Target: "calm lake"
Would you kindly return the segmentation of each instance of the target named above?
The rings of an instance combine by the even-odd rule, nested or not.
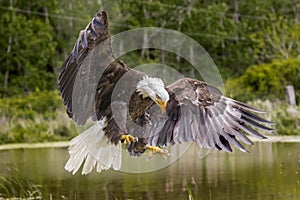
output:
[[[99,173],[94,172],[83,177],[79,172],[74,176],[64,170],[64,166],[69,156],[66,148],[33,149],[21,150],[12,150],[0,151],[1,162],[0,174],[5,177],[11,175],[11,169],[16,168],[20,170],[20,175],[29,181],[33,184],[41,185],[41,190],[43,193],[43,199],[86,199],[181,199],[188,199],[189,190],[195,199],[300,199],[300,143],[257,143],[249,148],[250,153],[246,154],[238,151],[230,154],[225,152],[211,151],[209,155],[202,159],[198,159],[198,148],[192,144],[180,159],[174,161],[168,166],[155,171],[142,173],[122,172],[110,170]],[[139,162],[144,162],[145,158],[129,159],[124,153],[123,160],[125,167],[135,166],[139,165]],[[150,167],[159,161],[152,158],[148,162]]]

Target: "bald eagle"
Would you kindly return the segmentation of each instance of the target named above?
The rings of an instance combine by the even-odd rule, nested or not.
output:
[[[70,157],[64,168],[75,174],[83,163],[82,174],[89,174],[94,167],[98,172],[111,168],[117,170],[121,169],[121,144],[125,142],[125,149],[133,156],[140,156],[146,151],[166,156],[168,153],[164,150],[165,146],[188,142],[194,142],[200,147],[227,151],[232,152],[231,145],[244,152],[248,151],[242,144],[252,145],[253,143],[246,134],[262,139],[266,137],[256,131],[257,128],[266,131],[272,131],[273,129],[264,125],[273,123],[258,116],[262,111],[222,95],[221,91],[208,83],[189,78],[180,79],[166,87],[162,79],[141,72],[130,68],[124,63],[115,57],[112,51],[107,15],[105,11],[99,11],[85,29],[81,31],[72,51],[64,63],[59,74],[58,83],[60,94],[67,109],[67,115],[78,124],[83,125],[90,118],[97,122],[75,138],[71,140],[69,150]],[[117,87],[121,88],[116,92]]]

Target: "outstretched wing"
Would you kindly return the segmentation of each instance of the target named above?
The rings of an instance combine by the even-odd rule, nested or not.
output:
[[[64,63],[59,74],[58,83],[60,93],[67,108],[68,115],[78,124],[84,124],[90,116],[94,120],[99,121],[72,140],[69,148],[70,158],[66,164],[65,169],[74,173],[80,168],[81,164],[85,161],[82,172],[84,174],[88,174],[97,164],[97,171],[111,168],[120,169],[122,157],[121,151],[120,136],[124,132],[127,116],[127,108],[133,110],[137,113],[136,118],[143,114],[144,110],[136,107],[141,104],[126,105],[130,100],[131,91],[136,89],[136,84],[144,75],[143,73],[130,69],[122,62],[115,58],[112,49],[109,33],[107,14],[103,11],[96,14],[84,30],[81,31],[72,51]],[[137,100],[145,106],[141,107],[147,109],[154,102],[138,98],[138,93],[134,93],[133,100]],[[111,111],[114,107],[115,112]],[[113,97],[113,91],[116,91]],[[117,124],[116,118],[119,120]]]
[[[214,148],[219,150],[232,151],[231,145],[247,153],[247,149],[241,143],[252,145],[253,143],[246,134],[257,137],[261,139],[266,138],[252,128],[254,128],[266,131],[274,130],[262,124],[274,124],[256,115],[264,112],[242,103],[226,97],[216,88],[206,83],[197,80],[184,78],[179,80],[167,87],[170,97],[167,107],[167,116],[164,120],[160,120],[152,130],[148,141],[151,145],[158,146],[162,146],[186,142],[195,142],[201,147],[210,148]]]
[[[111,49],[111,40],[109,34],[108,20],[106,12],[102,11],[97,13],[85,29],[81,31],[72,51],[64,63],[61,69],[58,80],[58,86],[65,105],[67,106],[67,113],[77,124],[84,124],[88,118],[92,116],[96,120],[96,110],[100,108],[96,108],[97,101],[104,99],[110,99],[103,96],[109,94],[110,92],[97,95],[96,91],[111,88],[110,82],[105,79],[106,76],[115,77],[115,71],[126,71],[127,67],[118,62],[115,58]],[[104,77],[100,82],[102,76]]]

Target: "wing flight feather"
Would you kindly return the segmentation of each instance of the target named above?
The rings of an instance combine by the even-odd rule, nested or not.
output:
[[[275,130],[265,125],[273,125],[273,123],[257,115],[265,112],[232,99],[226,97],[216,88],[206,83],[192,79],[184,78],[174,83],[167,87],[170,95],[170,99],[167,108],[167,118],[160,124],[163,124],[161,130],[156,129],[150,133],[149,142],[152,145],[163,146],[176,143],[191,142],[195,142],[201,147],[210,148],[232,152],[231,145],[236,148],[244,152],[249,152],[242,144],[253,145],[253,142],[246,136],[248,135],[263,139],[267,138],[255,130],[257,129],[269,132]],[[174,115],[178,115],[174,120]]]

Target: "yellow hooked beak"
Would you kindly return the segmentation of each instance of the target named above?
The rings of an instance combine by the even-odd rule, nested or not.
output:
[[[155,100],[157,101],[155,101],[158,106],[160,107],[162,113],[163,115],[166,111],[167,101]]]

